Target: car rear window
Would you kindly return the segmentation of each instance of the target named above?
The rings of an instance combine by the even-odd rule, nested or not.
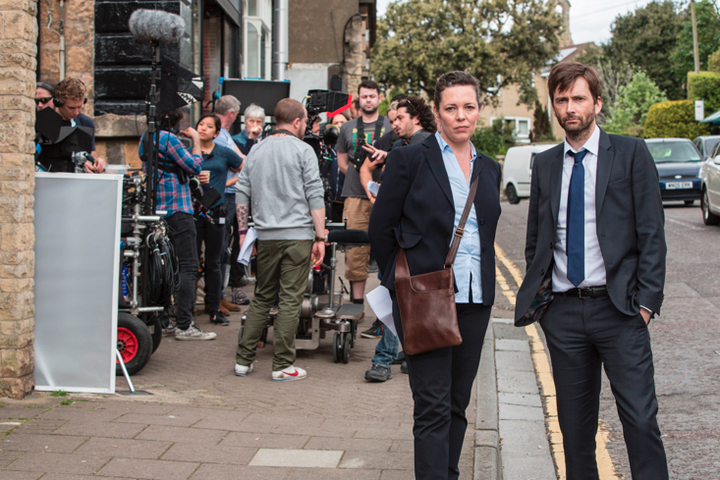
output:
[[[652,142],[647,144],[655,163],[674,163],[693,162],[701,160],[699,153],[691,142]]]

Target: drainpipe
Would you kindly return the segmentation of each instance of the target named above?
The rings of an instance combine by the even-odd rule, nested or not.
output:
[[[289,4],[288,0],[274,0],[273,47],[272,45],[273,57],[273,80],[280,81],[285,80],[285,73],[289,60],[289,49],[288,45],[289,29]]]
[[[59,37],[59,81],[63,80],[65,76],[65,47],[64,24],[64,0],[60,0],[59,6],[60,18],[58,30],[51,29],[53,20],[52,15],[52,9],[50,0],[46,0],[48,7],[48,22],[47,27],[48,31],[57,34]]]

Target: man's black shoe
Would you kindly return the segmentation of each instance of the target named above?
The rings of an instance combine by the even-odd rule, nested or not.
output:
[[[401,365],[404,361],[405,363],[405,356],[404,351],[400,351],[397,358],[391,363],[394,365]]]
[[[218,312],[214,313],[210,313],[210,321],[215,324],[221,326],[227,326],[229,325],[229,321],[222,313]]]
[[[400,369],[401,373],[408,374],[408,370],[407,363],[405,360],[402,364]]]
[[[383,324],[379,320],[375,320],[370,328],[364,331],[359,335],[364,338],[381,338],[383,331]]]
[[[384,382],[392,378],[391,370],[390,367],[386,367],[378,364],[373,364],[370,370],[366,371],[365,376],[365,380],[373,382]]]

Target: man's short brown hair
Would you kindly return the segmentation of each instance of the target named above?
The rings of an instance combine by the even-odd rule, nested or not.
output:
[[[299,118],[301,119],[306,116],[305,107],[299,102],[290,98],[286,98],[279,101],[274,110],[274,114],[277,124],[292,124],[294,120]]]
[[[557,90],[564,92],[571,88],[577,78],[583,77],[587,82],[595,104],[602,94],[602,83],[597,72],[592,66],[589,66],[576,62],[569,61],[556,64],[551,70],[548,79],[548,88],[551,102],[554,102],[554,96]]]
[[[76,78],[67,78],[58,83],[53,92],[54,97],[62,104],[69,100],[81,101],[85,99],[87,92],[86,87],[82,81]]]

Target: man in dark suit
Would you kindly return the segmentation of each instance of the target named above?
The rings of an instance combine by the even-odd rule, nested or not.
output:
[[[521,327],[540,320],[549,348],[557,394],[558,415],[563,438],[568,480],[598,480],[595,452],[602,364],[610,381],[623,427],[633,480],[668,480],[667,462],[656,418],[658,407],[654,386],[652,354],[647,324],[652,316],[659,313],[663,298],[666,249],[664,234],[664,214],[653,160],[643,140],[607,134],[596,125],[595,117],[602,109],[600,80],[594,68],[574,62],[563,62],[553,68],[547,81],[554,112],[566,134],[565,142],[536,156],[533,168],[525,254],[527,265],[526,276],[518,294],[514,324]]]

